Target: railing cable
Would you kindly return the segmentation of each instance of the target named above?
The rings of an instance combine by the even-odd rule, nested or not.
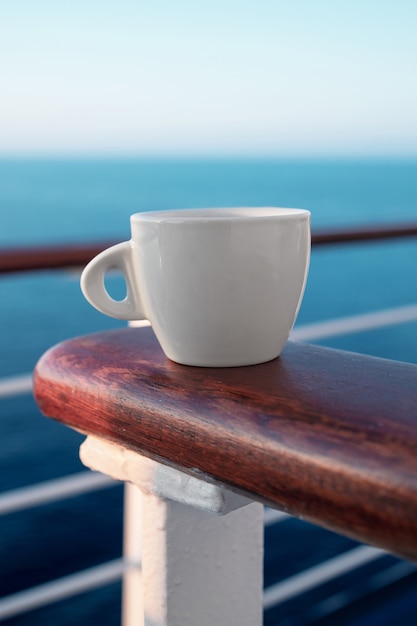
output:
[[[264,593],[264,599],[263,604],[265,610],[269,609],[302,593],[304,593],[338,576],[340,576],[348,572],[385,555],[387,553],[379,549],[368,546],[360,546],[295,575],[267,588]]]
[[[290,338],[297,341],[313,341],[342,335],[352,333],[362,332],[409,322],[417,321],[417,304],[413,304],[404,306],[377,311],[324,321],[304,325],[294,328]]]
[[[6,398],[8,397],[19,396],[27,393],[31,393],[33,384],[32,383],[32,374],[24,374],[22,375],[14,376],[10,376],[0,379],[0,399]]]
[[[0,515],[8,514],[37,506],[43,505],[90,492],[119,485],[120,483],[100,473],[87,471],[83,471],[78,473],[31,486],[13,490],[0,494]]]
[[[96,589],[120,580],[124,572],[130,565],[121,559],[117,559],[107,563],[43,584],[27,590],[15,593],[0,600],[0,621],[53,603],[81,593]]]

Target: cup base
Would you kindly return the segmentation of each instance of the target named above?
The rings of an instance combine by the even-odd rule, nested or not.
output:
[[[240,360],[236,361],[233,360],[227,363],[218,361],[208,362],[189,362],[188,360],[184,360],[170,357],[166,355],[169,360],[177,364],[189,367],[210,368],[226,368],[247,367],[254,366],[270,362],[278,358],[279,358],[280,354],[279,354],[270,358],[253,360],[252,359],[245,361]]]

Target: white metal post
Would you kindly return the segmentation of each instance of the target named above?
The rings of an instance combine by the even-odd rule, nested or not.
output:
[[[262,527],[263,513],[261,505],[254,503],[223,516],[217,516],[183,504],[148,495],[145,499],[143,523],[143,552],[142,571],[143,577],[145,626],[259,626],[262,622]]]
[[[81,460],[90,468],[104,472],[115,478],[134,482],[143,493],[141,498],[133,486],[127,487],[126,514],[125,558],[128,562],[137,561],[141,555],[142,573],[128,572],[125,579],[123,618],[123,626],[258,626],[262,625],[263,577],[263,506],[229,492],[221,487],[189,476],[113,444],[89,436],[81,448]],[[141,550],[139,536],[143,535]]]
[[[142,526],[143,494],[137,486],[126,481],[124,488],[124,517],[123,554],[124,560],[128,566],[123,575],[122,600],[122,626],[144,626],[143,584],[142,579]]]

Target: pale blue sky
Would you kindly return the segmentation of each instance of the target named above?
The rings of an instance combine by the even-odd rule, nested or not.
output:
[[[70,153],[262,155],[417,155],[417,0],[213,0],[209,2],[176,0],[0,0],[0,153]]]

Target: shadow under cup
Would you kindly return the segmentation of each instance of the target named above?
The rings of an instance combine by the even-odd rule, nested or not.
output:
[[[250,365],[272,360],[279,355],[287,340],[299,310],[307,278],[310,254],[310,212],[298,209],[262,208],[239,208],[137,213],[131,217],[132,240],[110,248],[99,255],[85,268],[81,280],[82,291],[90,303],[105,314],[122,319],[148,319],[166,355],[174,361],[187,365],[217,367]],[[113,266],[124,272],[128,296],[121,302],[113,301],[104,288],[104,275]]]

